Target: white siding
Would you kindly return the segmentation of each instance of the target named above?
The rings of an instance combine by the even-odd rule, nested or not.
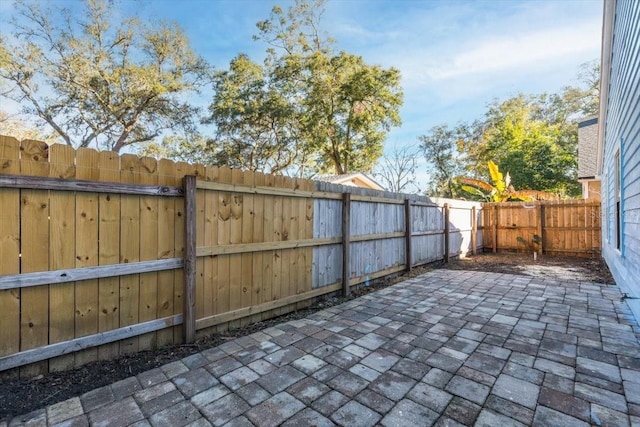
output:
[[[604,139],[603,176],[603,212],[608,213],[603,219],[603,255],[607,262],[617,283],[623,291],[634,297],[640,297],[640,3],[636,0],[618,0],[615,5],[615,18],[613,30],[613,42],[611,52]],[[620,153],[621,204],[622,216],[622,238],[620,251],[616,247],[616,201],[615,186],[616,182],[614,160],[617,152]],[[629,300],[637,318],[640,318],[640,301]]]

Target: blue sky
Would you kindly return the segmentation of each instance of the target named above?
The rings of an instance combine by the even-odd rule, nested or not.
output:
[[[488,102],[495,98],[504,99],[520,92],[531,93],[558,91],[562,86],[573,83],[580,64],[600,57],[602,6],[601,0],[508,1],[346,0],[328,0],[323,23],[325,31],[337,40],[336,48],[360,55],[369,63],[400,68],[405,99],[401,112],[403,125],[389,133],[388,144],[415,145],[418,136],[427,132],[432,126],[442,123],[453,124],[481,117]],[[261,0],[184,0],[180,3],[170,0],[156,0],[145,4],[141,17],[173,19],[180,23],[190,38],[196,51],[217,67],[225,68],[233,57],[240,52],[248,53],[255,61],[264,57],[265,44],[251,40],[256,33],[256,22],[267,18],[273,5],[287,6],[292,2]]]
[[[426,133],[431,127],[443,123],[454,124],[481,117],[488,102],[495,98],[504,99],[519,92],[532,93],[559,91],[565,85],[574,83],[579,64],[599,58],[600,52],[602,0],[495,0],[491,1],[401,0],[328,0],[323,22],[324,30],[337,41],[336,48],[360,55],[369,63],[398,68],[401,72],[404,92],[404,105],[401,110],[402,126],[392,130],[387,139],[387,147],[416,145],[418,136]],[[268,18],[271,8],[276,4],[286,8],[292,2],[273,0],[123,0],[120,4],[126,13],[135,13],[144,20],[176,20],[191,40],[194,50],[217,68],[226,68],[230,60],[239,53],[247,53],[253,60],[262,60],[266,45],[251,38],[256,32],[255,22]],[[10,0],[0,0],[0,11],[11,13]],[[210,95],[205,92],[199,101],[203,106],[207,105]],[[53,0],[72,4],[77,0]]]

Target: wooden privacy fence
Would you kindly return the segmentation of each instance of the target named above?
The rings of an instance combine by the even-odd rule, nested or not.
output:
[[[530,202],[484,203],[482,208],[484,226],[483,233],[484,247],[494,252],[504,250],[535,251],[540,253],[579,256],[595,256],[601,253],[601,221],[600,200],[573,200]]]
[[[31,141],[0,137],[0,370],[29,377],[51,370],[60,370],[138,350],[195,339],[197,329],[202,333],[240,320],[250,321],[285,313],[318,296],[340,290],[347,294],[352,286],[419,265],[483,248],[481,204],[440,200],[434,203],[429,198],[363,190],[297,179],[111,153]]]

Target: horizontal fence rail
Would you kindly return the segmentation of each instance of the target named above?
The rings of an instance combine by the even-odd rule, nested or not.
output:
[[[598,204],[567,203],[567,208],[537,205],[519,214],[516,207],[381,192],[286,177],[154,159],[26,141],[0,136],[0,367],[1,375],[30,377],[161,345],[189,342],[211,331],[262,320],[304,307],[320,296],[340,292],[347,296],[354,285],[367,286],[373,281],[426,264],[484,250],[526,250],[512,232],[526,240],[540,234],[546,253],[590,251],[600,244],[595,236],[599,229]]]

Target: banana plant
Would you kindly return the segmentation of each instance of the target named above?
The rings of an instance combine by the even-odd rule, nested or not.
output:
[[[558,198],[555,194],[534,190],[516,190],[511,183],[511,178],[508,172],[504,175],[500,172],[498,165],[489,160],[488,165],[489,172],[491,179],[491,183],[472,178],[462,177],[455,178],[461,185],[462,190],[480,197],[489,202],[504,202],[512,200],[532,201],[539,200],[554,200]]]

